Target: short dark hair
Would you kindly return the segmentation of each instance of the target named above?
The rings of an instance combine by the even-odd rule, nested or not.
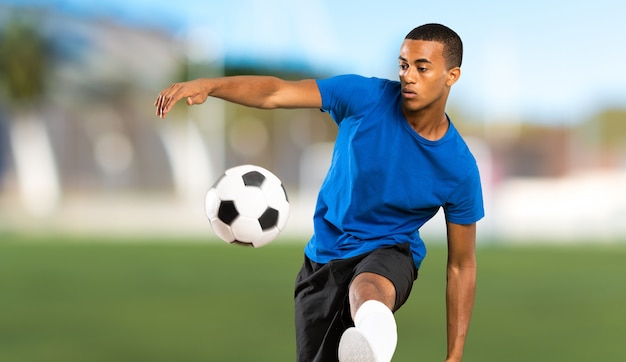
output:
[[[410,31],[404,39],[413,40],[433,41],[442,43],[444,46],[444,57],[448,68],[459,67],[461,66],[463,54],[463,45],[460,36],[451,29],[443,25],[434,23],[430,23],[419,26]]]

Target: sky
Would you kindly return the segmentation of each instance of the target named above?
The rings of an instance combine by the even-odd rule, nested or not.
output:
[[[353,73],[393,79],[397,79],[397,54],[404,36],[415,26],[431,22],[443,23],[458,32],[464,41],[465,52],[461,80],[454,86],[450,101],[487,122],[504,119],[513,122],[531,119],[535,121],[554,123],[572,123],[583,120],[607,107],[626,108],[626,47],[622,38],[626,32],[626,0],[596,0],[592,2],[554,0],[529,0],[521,2],[505,2],[492,0],[423,2],[402,0],[318,0],[241,0],[237,1],[197,0],[102,0],[94,3],[81,0],[0,0],[0,4],[11,3],[29,7],[44,6],[86,17],[103,16],[138,25],[164,29],[172,34],[193,41],[191,56],[205,58],[225,56],[232,60],[267,62],[298,62],[331,74]]]

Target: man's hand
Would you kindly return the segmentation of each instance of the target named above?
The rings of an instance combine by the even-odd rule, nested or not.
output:
[[[154,104],[156,108],[156,115],[161,118],[165,118],[168,112],[172,109],[173,105],[183,98],[187,97],[186,102],[188,105],[201,104],[205,102],[208,96],[208,91],[204,88],[204,79],[197,79],[187,82],[175,83],[160,92]]]

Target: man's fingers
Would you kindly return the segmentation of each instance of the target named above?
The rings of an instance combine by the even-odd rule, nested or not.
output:
[[[169,110],[169,105],[171,101],[171,96],[163,96],[162,99],[161,105],[159,109],[160,109],[160,117],[163,119]]]
[[[161,110],[162,98],[162,94],[160,93],[155,101],[154,105],[156,108],[156,116],[161,116]]]
[[[156,108],[156,115],[159,117],[164,118],[176,102],[185,97],[188,97],[187,102],[190,105],[196,102],[190,103],[190,98],[194,97],[184,93],[189,93],[189,90],[180,84],[175,83],[171,85],[167,88],[160,92],[154,104]]]
[[[159,94],[154,104],[154,105],[156,108],[156,116],[161,117],[163,116],[163,101],[164,99],[162,94]]]
[[[155,102],[154,105],[156,108],[156,116],[163,118],[165,115],[169,110],[169,108],[176,102],[173,102],[173,96],[168,95],[163,93],[160,93]]]

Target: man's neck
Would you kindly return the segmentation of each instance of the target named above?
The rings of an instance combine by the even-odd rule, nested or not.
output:
[[[449,127],[449,121],[445,113],[437,113],[439,114],[427,115],[423,115],[415,114],[408,116],[405,113],[405,117],[410,126],[422,137],[428,140],[435,141],[441,139],[446,133]]]

